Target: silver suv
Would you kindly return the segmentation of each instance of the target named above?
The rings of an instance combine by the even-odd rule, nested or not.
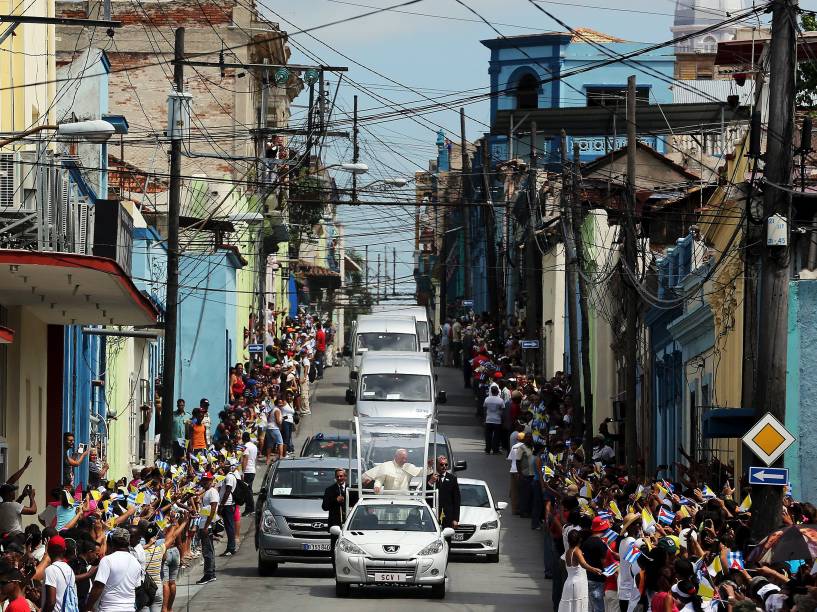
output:
[[[276,572],[279,563],[331,563],[331,553],[329,527],[327,513],[322,510],[322,500],[325,489],[335,481],[335,470],[339,468],[348,469],[350,460],[326,457],[281,460],[271,466],[266,473],[258,498],[256,514],[256,530],[255,541],[258,552],[258,571],[263,577]]]

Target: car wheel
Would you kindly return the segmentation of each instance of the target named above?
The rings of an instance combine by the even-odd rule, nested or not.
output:
[[[264,577],[268,577],[273,575],[277,571],[278,567],[278,562],[264,561],[259,555],[258,562],[258,572],[260,576]]]
[[[446,586],[445,581],[441,582],[442,583],[432,585],[432,598],[437,599],[444,599],[446,592]]]
[[[349,597],[351,585],[348,583],[337,582],[336,580],[336,587],[335,591],[337,597]]]
[[[487,562],[492,563],[498,563],[499,561],[499,552],[497,551],[496,553],[492,553],[487,555]]]

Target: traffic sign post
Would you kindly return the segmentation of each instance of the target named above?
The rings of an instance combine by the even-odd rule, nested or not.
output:
[[[264,348],[263,344],[252,344],[248,345],[248,351],[251,353],[262,353],[264,352]]]
[[[535,340],[521,340],[520,345],[522,349],[539,349],[539,340],[533,339]]]
[[[769,467],[773,464],[795,440],[795,436],[788,431],[783,424],[770,413],[767,413],[752,427],[742,439],[743,443],[760,459]],[[760,484],[775,484],[771,480]],[[785,480],[779,484],[786,484]]]
[[[466,299],[468,300],[462,300],[462,306],[468,308],[472,308],[474,305],[474,300],[470,299]]]
[[[756,467],[749,467],[749,484],[755,485],[787,486],[789,475],[788,469],[784,468]]]

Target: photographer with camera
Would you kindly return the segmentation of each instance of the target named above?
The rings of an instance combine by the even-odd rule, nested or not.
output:
[[[30,484],[25,486],[20,497],[15,501],[14,496],[17,489],[17,485],[7,483],[0,486],[0,498],[2,501],[0,504],[0,534],[8,536],[23,532],[22,519],[22,515],[33,515],[37,514],[37,506],[35,498],[35,492],[33,488]],[[22,501],[27,498],[28,500],[28,506],[23,506]]]

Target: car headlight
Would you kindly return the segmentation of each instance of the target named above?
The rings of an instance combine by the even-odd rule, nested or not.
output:
[[[267,510],[263,512],[261,523],[261,529],[264,534],[271,535],[275,535],[280,534],[280,530],[275,517],[272,513]]]
[[[483,530],[490,530],[497,529],[499,525],[498,520],[494,520],[492,521],[486,522],[481,525],[480,524],[480,529]]]
[[[340,538],[337,543],[337,548],[342,552],[347,554],[360,555],[364,555],[366,554],[364,550],[349,540],[345,538]]]
[[[434,555],[440,553],[443,548],[443,540],[436,540],[428,545],[418,552],[418,556],[423,556]]]

